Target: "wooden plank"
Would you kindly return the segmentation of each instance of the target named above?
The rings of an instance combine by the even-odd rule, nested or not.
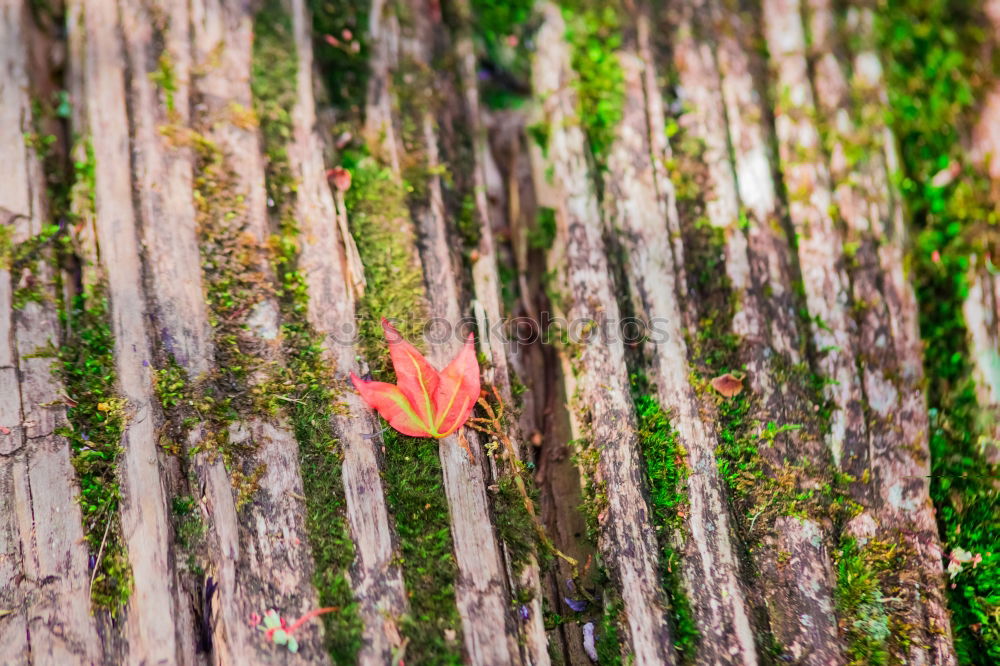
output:
[[[607,181],[603,195],[608,225],[618,233],[625,253],[624,268],[641,318],[655,323],[661,339],[649,345],[657,398],[669,413],[681,447],[687,452],[687,498],[690,509],[686,522],[689,538],[684,542],[682,576],[690,596],[699,633],[698,658],[715,663],[756,664],[756,654],[747,603],[739,579],[737,558],[734,550],[725,494],[715,461],[716,433],[711,423],[702,417],[699,401],[690,382],[691,373],[678,294],[686,291],[678,285],[668,238],[664,231],[662,208],[648,138],[648,127],[665,127],[665,118],[647,119],[646,95],[660,95],[659,89],[645,91],[644,70],[655,64],[640,60],[636,51],[627,47],[618,55],[625,81],[623,116],[608,157],[608,169],[617,176]],[[733,227],[738,220],[734,194],[727,196],[721,187],[710,198],[709,215],[713,223]],[[720,131],[702,130],[706,143],[705,158],[730,171],[729,186],[733,189],[726,134],[722,126]],[[677,44],[678,61],[692,68],[704,65],[707,51],[687,42]],[[686,68],[680,70],[682,86],[718,96],[717,88],[707,84],[702,72]],[[704,100],[694,106],[702,120],[723,122],[721,103]],[[745,253],[733,252],[735,243],[727,243],[727,271],[738,264],[728,259],[731,253],[745,261]],[[741,234],[728,234],[734,240]],[[716,151],[709,147],[716,140]]]
[[[664,593],[660,587],[656,538],[648,520],[649,508],[644,497],[643,465],[638,448],[634,408],[631,402],[623,343],[618,335],[606,341],[598,334],[586,340],[573,340],[573,361],[569,360],[570,349],[562,350],[573,425],[572,439],[586,439],[600,455],[594,480],[608,496],[598,518],[601,527],[598,545],[623,601],[628,649],[639,664],[673,663],[674,659],[666,617]],[[556,210],[557,240],[549,255],[549,266],[561,272],[561,286],[568,303],[566,320],[577,323],[576,331],[587,322],[595,321],[599,332],[608,321],[618,325],[620,316],[602,238],[603,226],[588,167],[584,134],[578,123],[569,48],[564,39],[566,28],[560,10],[549,2],[538,7],[543,21],[536,38],[538,47],[532,67],[532,86],[551,134],[546,157],[538,146],[533,146],[532,158],[538,202]]]
[[[138,205],[151,314],[162,356],[183,368],[192,386],[207,379],[214,369],[214,350],[204,289],[194,201],[193,151],[173,138],[190,124],[191,35],[187,7],[139,6],[124,1],[120,8],[131,76],[128,80],[133,122],[133,167],[138,185]],[[188,464],[197,483],[189,489],[177,478],[172,493],[188,493],[197,499],[197,514],[205,524],[206,574],[216,586],[208,618],[213,660],[222,664],[246,663],[260,659],[263,643],[247,623],[251,610],[237,590],[238,520],[233,500],[224,501],[233,490],[221,456],[204,452],[193,456]],[[171,109],[152,78],[163,62],[168,63],[172,75]],[[186,455],[206,444],[206,425],[195,426],[182,444]],[[203,588],[208,580],[196,579],[190,602],[201,614]],[[154,44],[162,39],[162,52]]]
[[[799,423],[813,408],[800,386],[778,384],[783,369],[801,362],[802,339],[788,256],[792,249],[780,225],[781,216],[769,142],[771,138],[760,88],[761,63],[753,60],[749,26],[738,11],[723,11],[718,2],[708,2],[696,23],[696,36],[712,53],[708,79],[717,79],[725,126],[714,131],[727,133],[735,189],[721,188],[735,196],[741,223],[727,230],[726,273],[735,292],[732,330],[741,340],[738,356],[747,375],[753,419],[760,423]],[[771,630],[787,653],[810,664],[838,663],[842,659],[834,614],[832,568],[821,528],[815,519],[786,520],[769,514],[761,520],[743,522],[752,533],[744,537],[760,543],[751,550],[753,560],[762,572],[760,594]],[[757,448],[769,477],[795,470],[797,484],[808,487],[816,482],[802,473],[801,468],[822,469],[827,467],[827,450],[815,433],[798,431],[783,434],[768,445]],[[728,179],[729,162],[723,166],[706,165],[710,182]],[[784,563],[781,553],[793,555]]]
[[[309,323],[326,339],[326,350],[340,381],[346,382],[350,371],[361,373],[351,335],[355,330],[355,304],[347,257],[354,240],[336,221],[341,214],[344,193],[332,192],[325,176],[322,142],[317,134],[313,85],[312,26],[304,0],[291,0],[291,13],[298,60],[297,88],[298,100],[292,112],[293,138],[288,150],[290,165],[297,180],[296,207],[301,243],[298,269],[305,275],[309,290]],[[348,388],[339,396],[346,410],[335,417],[336,430],[344,453],[343,472],[349,519],[356,550],[356,561],[351,580],[364,620],[364,644],[357,660],[363,664],[386,664],[401,650],[398,618],[407,612],[408,605],[396,549],[394,529],[388,514],[378,458],[382,438],[371,435],[380,429],[376,418],[357,393]]]
[[[210,0],[191,3],[193,94],[196,112],[191,125],[213,144],[233,210],[208,213],[215,223],[239,238],[240,248],[215,248],[209,251],[245,253],[240,260],[242,269],[254,275],[260,286],[248,308],[239,314],[246,343],[253,346],[257,366],[249,380],[250,393],[274,377],[270,367],[283,363],[274,275],[266,248],[271,233],[264,180],[263,158],[254,117],[250,81],[252,41],[252,15],[249,7]],[[251,446],[251,453],[240,463],[248,468],[264,470],[256,489],[245,506],[238,505],[232,488],[218,480],[206,488],[210,505],[220,513],[216,523],[225,526],[224,552],[235,564],[233,591],[245,615],[279,608],[283,617],[292,619],[318,607],[317,593],[312,584],[314,565],[304,522],[304,509],[297,442],[284,415],[275,417],[250,409],[229,426],[230,443]],[[298,655],[285,657],[301,663],[329,663],[319,623],[312,623],[295,632],[300,647]],[[275,647],[259,644],[257,658],[279,659]]]
[[[878,527],[874,534],[906,545],[900,556],[900,597],[896,610],[921,638],[910,645],[908,658],[915,662],[954,663],[944,589],[942,554],[929,493],[930,455],[928,449],[928,423],[916,299],[912,288],[904,278],[905,231],[902,208],[894,199],[885,151],[894,151],[894,139],[883,122],[886,101],[879,59],[873,48],[873,13],[853,15],[860,20],[851,32],[862,47],[848,63],[845,48],[837,39],[837,17],[829,0],[808,0],[808,22],[817,58],[812,73],[820,117],[825,119],[835,203],[848,240],[857,246],[853,265],[847,268],[854,303],[863,304],[857,317],[859,365],[868,412],[870,491],[866,505]],[[848,156],[862,146],[866,157],[854,164]]]
[[[33,356],[42,347],[59,343],[52,281],[51,248],[39,247],[32,263],[11,275],[10,255],[0,254],[0,492],[3,496],[3,522],[0,528],[0,605],[11,613],[0,620],[0,635],[6,657],[13,663],[52,664],[86,664],[104,659],[90,607],[88,559],[68,441],[55,431],[66,424],[61,385],[50,372],[51,358]],[[14,246],[40,234],[48,219],[44,175],[37,157],[24,138],[34,132],[29,95],[27,8],[19,2],[4,2],[0,8],[0,153],[5,156],[7,171],[0,184],[0,236],[10,241],[2,252],[12,252]],[[34,281],[44,300],[30,301],[15,309],[14,290]]]
[[[106,0],[83,0],[78,6],[81,23],[70,24],[70,31],[81,29],[84,55],[83,69],[85,126],[76,130],[91,139],[95,165],[95,226],[101,275],[106,278],[115,348],[116,371],[121,395],[127,402],[128,416],[122,443],[124,452],[119,463],[122,495],[121,517],[123,534],[134,581],[125,616],[124,632],[129,661],[185,661],[178,639],[179,626],[163,622],[163,616],[178,617],[176,574],[170,554],[171,537],[161,463],[157,449],[157,429],[163,420],[152,393],[151,352],[145,324],[147,305],[143,290],[136,218],[132,205],[132,181],[129,130],[122,48],[116,3]]]

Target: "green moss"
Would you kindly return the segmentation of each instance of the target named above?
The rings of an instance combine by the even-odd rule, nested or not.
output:
[[[660,570],[671,609],[674,644],[684,664],[693,662],[699,635],[690,603],[681,580],[681,558],[671,543],[678,532],[683,533],[687,506],[686,480],[689,474],[686,459],[687,453],[677,440],[676,430],[672,427],[668,414],[650,393],[651,387],[643,375],[634,374],[630,379],[637,418],[637,432],[650,486],[650,502],[652,513],[652,521],[657,533],[660,550]]]
[[[158,60],[157,69],[149,73],[149,78],[160,90],[163,96],[164,104],[169,116],[173,115],[175,111],[175,97],[177,90],[177,85],[176,76],[173,63],[168,52],[163,51]]]
[[[14,226],[13,221],[0,225],[0,267],[4,270],[10,270],[11,260],[12,255],[15,245],[13,241]]]
[[[0,227],[0,268],[9,271],[11,284],[14,287],[11,304],[14,310],[21,310],[30,302],[43,303],[51,300],[49,285],[43,280],[40,265],[45,258],[55,256],[50,247],[56,239],[60,231],[59,226],[48,224],[42,227],[41,232],[19,243],[12,243],[15,219],[10,224]]]
[[[518,108],[529,98],[530,88],[526,83],[530,76],[530,53],[526,45],[530,41],[532,30],[531,21],[534,3],[530,0],[472,0],[471,4],[476,50],[484,64],[480,69],[480,93],[488,106],[495,109]]]
[[[998,63],[982,58],[987,26],[979,4],[964,0],[889,0],[878,15],[877,32],[887,65],[886,74],[891,112],[888,118],[900,142],[903,172],[899,181],[917,233],[910,261],[920,307],[920,326],[925,345],[924,360],[930,410],[931,495],[937,509],[938,525],[946,551],[959,549],[984,555],[981,565],[966,568],[954,578],[949,594],[956,650],[961,663],[984,664],[1000,660],[1000,498],[993,480],[1000,475],[1000,468],[986,463],[981,446],[990,417],[977,401],[962,306],[968,294],[970,271],[978,269],[973,258],[996,246],[998,217],[987,181],[968,161],[962,134],[971,124],[986,82],[996,80]],[[934,187],[930,181],[941,169],[959,167],[959,176],[946,187]]]
[[[534,521],[526,509],[520,492],[511,473],[501,475],[496,484],[496,490],[492,497],[495,519],[495,525],[498,536],[508,547],[511,567],[518,575],[530,561],[538,546]]]
[[[290,19],[279,0],[268,0],[255,17],[251,85],[266,158],[266,184],[270,207],[280,230],[273,243],[274,263],[279,282],[277,294],[282,312],[281,338],[286,362],[274,377],[297,441],[306,509],[306,527],[316,567],[314,579],[321,607],[334,606],[340,611],[323,616],[326,646],[335,664],[353,662],[362,644],[362,623],[350,584],[349,571],[354,562],[355,552],[346,515],[347,508],[342,475],[342,453],[332,430],[337,402],[337,385],[331,369],[323,358],[323,338],[309,325],[306,315],[309,303],[307,282],[298,265],[299,229],[293,206],[296,184],[288,159],[287,146],[292,134],[291,110],[296,102],[297,59]]]
[[[562,5],[567,27],[566,38],[572,49],[572,66],[577,75],[575,84],[579,100],[580,120],[585,130],[597,166],[603,170],[621,117],[624,98],[624,80],[617,53],[622,44],[621,28],[618,4],[605,5],[587,0],[563,0]]]
[[[280,0],[267,0],[255,16],[251,84],[254,108],[261,131],[266,162],[266,185],[269,197],[269,208],[280,218],[286,204],[293,195],[296,183],[288,161],[287,146],[292,137],[292,124],[291,113],[297,102],[296,83],[298,72],[298,62],[290,16],[283,11]]]
[[[268,393],[262,343],[254,336],[247,325],[248,317],[273,290],[266,277],[259,269],[262,250],[246,227],[244,200],[235,190],[235,176],[229,161],[213,142],[195,134],[193,139],[196,150],[194,191],[204,283],[214,346],[213,372],[198,383],[197,394],[207,422],[206,435],[193,453],[203,449],[221,453],[238,497],[238,508],[253,498],[263,468],[253,465],[254,442],[236,443],[229,438],[229,424],[254,415],[269,416],[275,412],[272,396]]]
[[[600,622],[595,632],[595,647],[598,658],[598,663],[602,666],[619,666],[624,663],[622,656],[622,641],[620,635],[620,628],[623,622],[624,604],[619,598],[605,603]]]
[[[466,247],[475,248],[478,244],[481,237],[481,231],[479,218],[476,209],[475,201],[472,195],[467,193],[461,199],[458,209],[458,214],[456,217],[456,228]]]
[[[78,142],[82,148],[82,159],[75,160],[73,164],[73,183],[69,195],[72,205],[72,218],[92,216],[96,209],[96,159],[91,139],[87,138]]]
[[[73,465],[80,487],[80,501],[85,539],[94,563],[91,599],[94,607],[116,613],[127,603],[132,587],[132,576],[124,543],[119,511],[121,498],[118,464],[122,452],[121,443],[126,421],[125,400],[118,395],[114,357],[114,341],[110,325],[110,314],[103,287],[96,287],[91,292],[78,295],[61,314],[66,336],[60,349],[55,368],[65,387],[66,394],[75,402],[67,411],[69,426],[58,432],[70,441]]]
[[[183,549],[193,548],[202,538],[205,532],[205,525],[200,516],[197,501],[193,496],[178,496],[173,498],[171,502],[172,512],[178,525],[175,532],[175,538],[179,546]]]
[[[528,231],[527,238],[529,246],[535,249],[546,250],[551,248],[555,240],[556,234],[556,219],[554,209],[542,206],[538,208],[536,220],[536,225]]]
[[[385,455],[384,477],[387,502],[395,520],[400,547],[402,571],[410,603],[410,614],[402,620],[403,634],[408,638],[407,661],[414,663],[461,663],[461,625],[457,610],[454,587],[458,569],[453,555],[449,515],[437,442],[404,436],[383,424],[382,437]],[[417,341],[427,316],[422,270],[414,252],[412,232],[401,234],[400,225],[410,224],[406,190],[387,169],[378,165],[372,157],[350,154],[343,161],[352,173],[352,186],[345,197],[350,223],[365,270],[367,288],[357,308],[361,350],[376,380],[395,381],[379,321],[384,317],[393,320],[405,338]]]
[[[528,135],[540,149],[545,158],[548,154],[548,149],[551,137],[551,125],[543,121],[526,126],[525,130]]]
[[[171,511],[174,528],[174,539],[181,554],[185,556],[181,561],[183,568],[200,582],[203,578],[205,573],[197,554],[204,544],[204,539],[206,532],[206,526],[202,518],[198,502],[194,497],[184,495],[171,498]]]
[[[607,507],[606,483],[595,481],[598,476],[598,467],[600,456],[599,450],[586,437],[568,442],[567,447],[574,452],[573,461],[580,471],[583,483],[581,511],[584,515],[588,541],[593,544],[597,543],[600,530],[599,516]]]
[[[841,619],[841,628],[848,641],[848,656],[852,664],[876,666],[904,661],[909,642],[910,629],[899,620],[905,615],[899,607],[900,601],[896,594],[899,590],[897,574],[906,564],[901,546],[885,541],[860,541],[845,537],[836,553],[837,581],[835,592],[835,605]]]
[[[399,538],[401,562],[405,585],[409,596],[410,612],[402,621],[403,634],[411,640],[407,650],[407,662],[417,664],[461,664],[461,624],[455,600],[455,582],[458,572],[452,549],[449,514],[437,442],[424,439],[406,437],[385,426],[383,430],[385,457],[384,476],[387,502],[394,517]]]
[[[371,157],[345,154],[344,165],[352,171],[352,188],[345,194],[350,226],[365,268],[367,286],[364,297],[358,305],[357,315],[361,353],[367,359],[373,374],[385,373],[390,369],[380,322],[383,317],[392,319],[406,339],[417,339],[428,318],[422,270],[414,250],[412,231],[401,231],[401,226],[410,224],[405,190],[388,169],[381,166]]]
[[[308,6],[312,16],[312,33],[314,37],[314,56],[324,82],[331,106],[354,117],[359,116],[365,105],[369,72],[369,37],[367,33],[371,2],[364,0],[308,0]]]

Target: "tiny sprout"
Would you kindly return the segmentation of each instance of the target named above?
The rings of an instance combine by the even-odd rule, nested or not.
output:
[[[295,630],[311,619],[319,615],[337,610],[336,606],[311,610],[289,625],[285,619],[281,617],[275,609],[266,610],[261,623],[261,617],[256,613],[251,614],[250,618],[251,624],[258,624],[258,628],[265,633],[265,637],[276,645],[284,646],[292,653],[298,653],[299,645],[294,635]]]

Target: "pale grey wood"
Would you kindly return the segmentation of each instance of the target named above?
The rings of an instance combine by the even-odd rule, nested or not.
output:
[[[602,484],[608,500],[598,519],[601,527],[598,544],[623,601],[626,651],[633,653],[638,664],[674,663],[663,592],[658,575],[658,549],[644,493],[643,466],[635,432],[636,426],[621,338],[616,335],[605,341],[597,334],[586,341],[573,341],[573,349],[561,349],[575,439],[584,439],[600,453],[596,472],[590,483]],[[548,2],[538,7],[543,21],[536,38],[538,46],[532,68],[532,86],[539,105],[539,119],[547,124],[550,132],[546,156],[537,145],[531,148],[538,203],[555,209],[558,238],[549,254],[549,267],[559,272],[559,286],[567,305],[564,315],[579,326],[587,321],[597,322],[600,331],[608,321],[617,327],[620,317],[602,236],[604,226],[590,179],[585,138],[579,123],[569,47],[565,40],[566,27],[559,8]]]

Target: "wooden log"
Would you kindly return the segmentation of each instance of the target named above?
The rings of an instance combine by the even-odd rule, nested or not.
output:
[[[481,663],[518,663],[520,659],[503,561],[490,515],[490,505],[486,492],[488,474],[485,468],[486,456],[478,433],[465,427],[461,432],[442,439],[439,447],[451,517],[455,555],[459,570],[456,593],[467,649],[472,660]],[[463,341],[461,326],[462,306],[450,236],[446,222],[441,180],[438,135],[432,106],[415,111],[410,121],[416,125],[417,139],[427,173],[427,200],[416,207],[414,220],[421,238],[421,255],[431,316],[448,325],[449,336],[430,340],[430,359],[439,368],[444,368],[458,352]],[[415,20],[412,34],[404,32],[400,54],[424,71],[431,66],[431,38],[437,22],[422,1],[409,6]],[[466,455],[465,446],[471,448],[473,460]]]

